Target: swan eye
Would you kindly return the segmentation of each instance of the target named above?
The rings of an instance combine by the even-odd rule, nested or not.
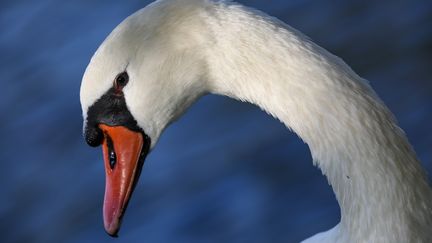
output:
[[[129,80],[129,76],[128,76],[127,72],[123,72],[116,76],[114,83],[114,87],[117,91],[121,91],[122,90],[124,86],[126,86]]]

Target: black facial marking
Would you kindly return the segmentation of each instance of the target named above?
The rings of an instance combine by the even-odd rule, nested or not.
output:
[[[138,126],[136,121],[128,109],[126,103],[123,92],[119,93],[117,89],[114,87],[110,89],[98,100],[88,109],[87,116],[87,120],[86,125],[84,129],[84,134],[86,142],[91,146],[95,147],[100,145],[103,140],[103,134],[101,130],[98,126],[100,124],[104,124],[110,126],[123,126],[127,128],[132,131],[141,132],[145,135],[141,128]],[[148,138],[146,135],[146,139]]]

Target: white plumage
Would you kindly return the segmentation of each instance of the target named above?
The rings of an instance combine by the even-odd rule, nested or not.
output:
[[[314,236],[304,242],[432,242],[432,193],[422,169],[412,148],[390,112],[365,81],[356,74],[340,59],[315,44],[296,30],[262,13],[230,2],[203,0],[161,0],[150,5],[127,18],[110,35],[100,47],[92,59],[84,75],[81,90],[81,101],[84,118],[89,107],[110,88],[116,75],[127,69],[131,80],[124,90],[127,106],[139,125],[151,138],[153,147],[166,126],[177,118],[197,99],[207,93],[219,94],[255,104],[284,123],[287,127],[299,135],[309,146],[314,162],[327,177],[334,190],[341,209],[341,222],[331,230]]]

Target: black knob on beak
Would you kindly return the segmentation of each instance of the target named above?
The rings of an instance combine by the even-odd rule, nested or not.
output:
[[[90,126],[86,126],[85,128],[84,135],[86,141],[88,145],[92,147],[96,147],[102,144],[103,140],[103,133],[101,129],[97,127]]]

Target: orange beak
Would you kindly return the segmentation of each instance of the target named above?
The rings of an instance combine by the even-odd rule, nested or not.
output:
[[[129,130],[128,128],[121,126],[116,126],[112,127],[102,124],[98,126],[102,131],[104,135],[103,146],[102,145],[106,177],[106,181],[104,202],[103,209],[104,226],[107,233],[112,236],[116,237],[121,225],[121,221],[134,188],[140,174],[144,159],[148,149],[142,133]]]

